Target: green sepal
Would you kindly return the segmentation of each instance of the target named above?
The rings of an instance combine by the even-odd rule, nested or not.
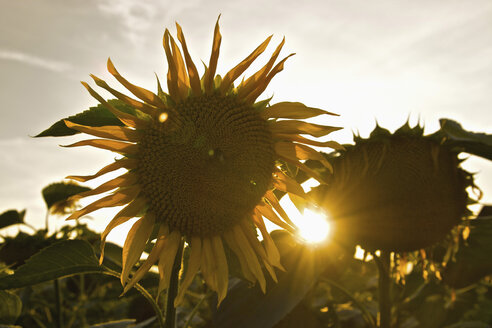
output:
[[[264,110],[269,104],[273,96],[264,100],[259,101],[253,104],[253,107],[258,111]]]
[[[74,135],[81,132],[70,128],[65,125],[64,120],[67,120],[74,123],[87,126],[95,127],[111,125],[116,126],[121,126],[125,125],[102,104],[98,104],[98,105],[78,114],[59,120],[50,127],[34,137],[39,137],[54,136],[54,137]],[[107,102],[122,112],[134,115],[140,118],[144,118],[146,115],[132,107],[117,99],[111,99]]]

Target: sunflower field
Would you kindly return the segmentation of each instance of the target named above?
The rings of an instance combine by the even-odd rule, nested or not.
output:
[[[492,327],[492,205],[480,203],[482,193],[472,174],[461,166],[465,156],[477,156],[492,161],[492,135],[466,130],[456,121],[441,118],[439,131],[426,135],[422,126],[406,123],[393,132],[377,125],[368,137],[355,136],[352,144],[342,144],[326,136],[342,128],[336,125],[337,114],[296,102],[276,102],[261,95],[292,54],[281,57],[284,39],[276,46],[265,65],[252,74],[238,80],[268,47],[271,36],[222,76],[216,71],[222,39],[218,20],[214,28],[211,54],[200,77],[180,24],[176,24],[176,40],[167,29],[162,40],[169,71],[162,81],[157,77],[155,93],[129,82],[108,58],[107,70],[121,86],[119,91],[93,74],[91,83],[81,82],[98,105],[54,123],[35,137],[69,137],[81,133],[90,137],[62,147],[89,146],[114,153],[114,160],[91,175],[71,175],[42,189],[41,193],[46,205],[46,228],[38,230],[28,223],[30,214],[20,209],[6,209],[0,216],[0,234],[17,226],[31,231],[2,235],[0,246],[0,327],[164,327],[168,328],[215,327],[267,328],[271,327],[470,328]],[[287,199],[298,213],[319,213],[324,221],[312,227],[319,232],[326,225],[330,230],[317,241],[303,233],[302,222],[294,221],[284,204]],[[100,234],[86,225],[93,211],[119,207]],[[112,230],[126,223],[133,223],[122,246],[105,240]],[[68,221],[54,232],[47,225],[52,215]],[[312,123],[320,115],[331,117],[335,126]],[[107,179],[93,189],[85,184],[102,177]],[[312,189],[305,184],[314,181]]]

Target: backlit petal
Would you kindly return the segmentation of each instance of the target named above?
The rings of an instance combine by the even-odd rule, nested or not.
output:
[[[86,146],[90,146],[103,149],[108,150],[122,154],[126,154],[133,155],[137,154],[139,147],[138,145],[134,144],[117,141],[101,139],[92,139],[86,140],[81,141],[68,145],[62,145],[62,147],[73,147]]]
[[[264,52],[270,41],[273,36],[270,36],[261,44],[248,56],[241,62],[228,72],[224,77],[222,81],[221,88],[221,92],[224,94],[231,86],[234,81],[249,67],[260,54]]]
[[[281,102],[265,108],[260,114],[263,118],[267,119],[272,118],[280,118],[301,119],[305,119],[318,116],[324,114],[334,115],[338,116],[337,114],[331,113],[321,109],[306,106],[299,102]]]
[[[145,102],[155,106],[159,108],[165,109],[166,107],[162,100],[158,96],[152,92],[146,89],[137,86],[131,83],[124,78],[119,73],[116,69],[110,58],[108,58],[107,67],[109,72],[124,86],[138,98]]]
[[[95,136],[99,137],[104,138],[114,139],[123,141],[136,142],[140,140],[140,134],[136,130],[125,127],[115,126],[111,126],[93,127],[81,125],[71,122],[67,120],[64,120],[66,126],[72,129]]]
[[[129,231],[124,244],[122,252],[122,265],[121,282],[124,286],[131,270],[135,264],[140,258],[142,253],[151,234],[155,220],[155,216],[149,213],[147,214],[134,223],[132,227]]]

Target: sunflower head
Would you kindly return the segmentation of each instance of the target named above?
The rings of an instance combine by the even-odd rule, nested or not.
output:
[[[312,194],[332,216],[338,238],[343,239],[351,244],[358,244],[367,250],[410,251],[426,247],[444,238],[447,233],[460,222],[467,212],[468,195],[465,189],[473,183],[471,175],[460,167],[458,152],[452,150],[438,135],[423,136],[423,129],[419,126],[412,128],[407,123],[393,134],[378,125],[367,140],[356,136],[354,145],[346,146],[346,150],[330,156],[334,174],[328,177],[327,185],[319,186]]]
[[[276,48],[270,58],[262,68],[235,87],[234,83],[266,48],[270,41],[270,36],[248,56],[223,76],[216,75],[221,37],[218,22],[215,27],[212,50],[209,62],[201,78],[190,55],[181,27],[176,23],[179,47],[167,29],[164,35],[164,48],[169,68],[167,76],[168,93],[164,92],[159,84],[155,93],[128,82],[108,59],[108,70],[136,99],[114,89],[104,81],[92,75],[96,85],[106,90],[130,108],[129,112],[120,111],[83,81],[86,89],[122,122],[121,126],[92,127],[65,121],[69,128],[102,138],[82,141],[68,146],[91,146],[119,153],[123,156],[91,176],[69,176],[77,181],[87,181],[124,167],[126,172],[90,191],[77,195],[78,198],[109,192],[106,196],[73,213],[69,218],[76,218],[101,208],[124,205],[123,209],[111,220],[102,235],[102,246],[111,229],[135,217],[139,218],[130,230],[123,248],[123,268],[121,280],[126,292],[156,263],[161,276],[159,290],[167,289],[176,254],[185,240],[190,250],[186,270],[183,274],[176,304],[182,300],[186,289],[200,269],[206,284],[218,293],[219,303],[226,296],[228,281],[228,267],[226,253],[234,254],[238,259],[244,277],[253,283],[258,282],[265,291],[264,269],[276,280],[275,268],[282,269],[278,251],[265,227],[264,218],[289,231],[296,230],[273,193],[274,189],[302,197],[306,196],[298,183],[281,169],[281,162],[288,162],[315,178],[322,179],[315,171],[311,170],[301,161],[309,159],[319,160],[327,166],[328,162],[308,145],[338,148],[336,141],[321,142],[304,137],[300,134],[321,137],[339,128],[303,122],[302,119],[330,113],[295,102],[285,102],[269,105],[269,100],[256,102],[274,76],[281,71],[289,55],[277,62],[284,40]],[[146,261],[132,275],[132,268],[137,263],[154,230],[158,231],[156,243]],[[257,237],[258,228],[265,242],[260,243]]]

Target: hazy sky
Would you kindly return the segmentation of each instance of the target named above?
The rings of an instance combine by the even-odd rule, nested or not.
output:
[[[215,19],[221,13],[221,30],[223,37],[218,72],[224,73],[242,59],[271,33],[276,43],[286,36],[284,54],[297,53],[285,64],[285,70],[276,77],[264,95],[274,96],[273,102],[296,101],[342,114],[340,118],[329,117],[324,123],[345,127],[332,137],[341,142],[350,142],[352,131],[358,130],[365,137],[373,127],[376,120],[383,126],[393,130],[409,117],[414,124],[420,118],[430,133],[438,127],[438,119],[444,117],[460,121],[466,129],[492,133],[492,2],[488,0],[457,1],[333,0],[307,1],[273,0],[218,1],[72,0],[0,0],[0,91],[2,128],[0,132],[0,212],[11,208],[28,209],[27,220],[37,226],[42,226],[45,213],[40,191],[45,186],[70,174],[91,174],[113,159],[112,154],[94,149],[63,149],[57,145],[71,143],[81,137],[33,139],[29,137],[40,132],[59,119],[82,111],[96,104],[80,84],[80,80],[90,80],[88,74],[93,73],[118,86],[104,68],[109,55],[121,73],[134,83],[155,91],[154,71],[165,80],[166,65],[161,36],[167,26],[175,34],[174,22],[178,21],[183,28],[190,51],[195,61],[208,61]],[[485,201],[492,203],[492,164],[484,160],[469,159],[466,168],[478,172],[478,183],[485,192]],[[110,220],[102,213],[95,216],[100,228]]]

